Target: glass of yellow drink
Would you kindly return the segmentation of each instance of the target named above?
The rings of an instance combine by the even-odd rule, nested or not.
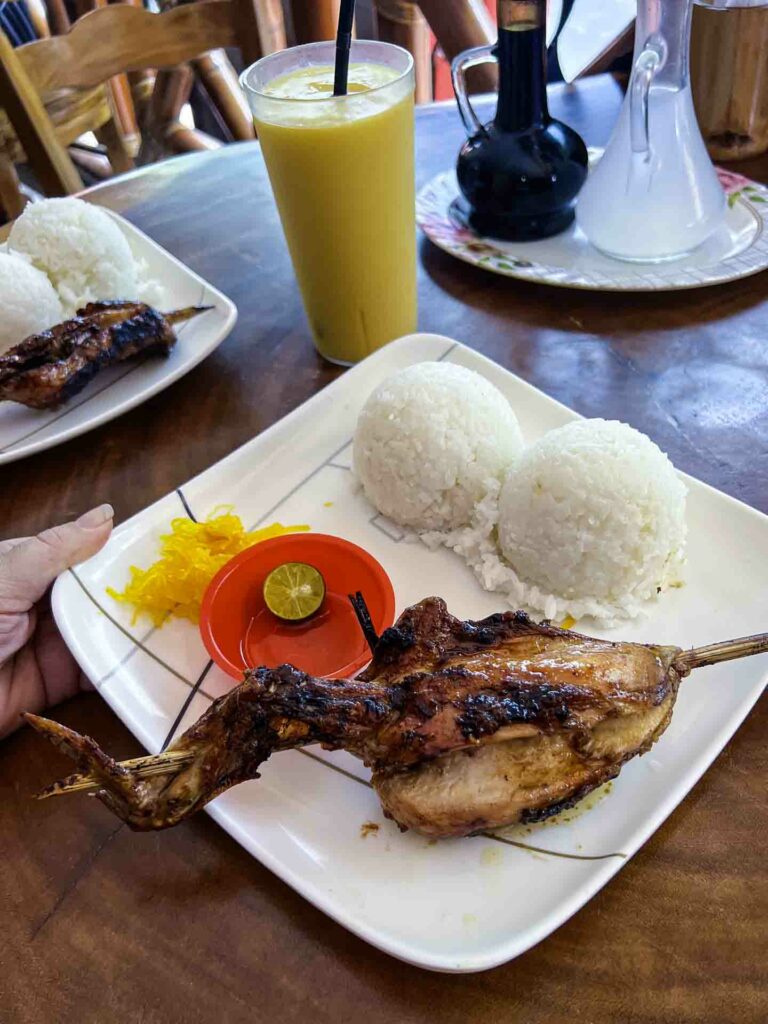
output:
[[[355,363],[386,343],[417,329],[413,95],[414,80],[412,56],[392,44],[369,41],[352,41],[347,96],[333,97],[334,43],[314,43],[271,54],[249,67],[240,78],[248,99],[317,350],[330,361],[344,365]]]

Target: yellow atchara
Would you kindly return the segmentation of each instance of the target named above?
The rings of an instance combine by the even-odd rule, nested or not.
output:
[[[233,506],[218,506],[204,522],[195,522],[182,516],[171,521],[171,533],[161,536],[161,557],[145,570],[131,565],[129,582],[121,594],[109,586],[107,593],[118,602],[133,605],[133,623],[143,614],[148,614],[155,626],[161,626],[169,616],[187,619],[198,624],[203,596],[208,585],[218,571],[238,553],[262,541],[287,534],[309,531],[309,525],[284,526],[278,522],[247,533],[239,516],[233,513]]]

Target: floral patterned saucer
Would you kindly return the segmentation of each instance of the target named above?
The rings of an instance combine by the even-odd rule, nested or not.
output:
[[[425,186],[417,197],[417,222],[427,237],[441,249],[464,261],[502,275],[563,287],[616,291],[656,291],[686,289],[726,282],[754,274],[768,267],[768,188],[740,175],[718,168],[718,174],[729,199],[724,225],[705,243],[689,255],[678,260],[656,264],[634,264],[610,258],[592,247],[576,225],[559,235],[535,242],[515,243],[481,237],[469,227],[463,214],[457,182],[453,172],[442,172]],[[600,151],[589,151],[593,160],[599,158]]]

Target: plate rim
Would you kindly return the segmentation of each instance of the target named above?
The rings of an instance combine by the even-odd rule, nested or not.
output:
[[[22,459],[64,443],[107,423],[133,409],[180,379],[202,362],[226,339],[233,329],[238,319],[238,309],[232,300],[150,236],[120,214],[107,207],[99,207],[117,222],[125,235],[139,239],[141,243],[159,252],[199,285],[203,294],[207,293],[214,300],[214,305],[225,314],[220,326],[211,334],[211,338],[182,365],[171,369],[152,384],[135,392],[120,403],[44,439],[16,447],[21,442],[13,442],[4,450],[0,450],[0,466]]]
[[[549,936],[585,905],[631,859],[690,792],[721,752],[751,711],[763,690],[768,672],[768,666],[757,681],[747,689],[734,710],[722,721],[713,742],[700,750],[687,770],[681,774],[632,836],[631,841],[621,844],[625,859],[607,860],[594,867],[592,873],[574,888],[573,894],[523,932],[486,950],[462,955],[431,952],[411,941],[391,937],[342,905],[334,904],[331,897],[250,836],[239,824],[236,813],[214,801],[205,808],[206,812],[256,859],[329,917],[382,952],[424,969],[445,973],[476,973],[507,963]],[[513,377],[527,391],[552,403],[574,417],[583,416],[485,355],[444,335],[419,332],[394,341],[368,359],[376,358],[382,351],[413,348],[417,362],[420,343],[426,338],[445,341],[449,346],[445,354],[457,348]],[[52,595],[52,607],[56,622],[78,663],[88,673],[89,653],[76,631],[76,615],[69,615],[68,587],[78,585],[68,571],[56,580]],[[182,485],[179,489],[189,488],[214,468],[218,469],[250,447],[258,445],[269,433],[285,429],[285,424],[305,412],[305,407],[323,395],[342,389],[353,368],[316,393],[285,416]],[[756,518],[768,526],[768,515],[739,499],[679,470],[681,477]],[[115,533],[129,529],[175,492],[170,491],[120,524]],[[115,707],[119,702],[111,693],[100,691],[103,698],[131,732],[146,746],[139,723],[127,721]]]
[[[597,282],[592,283],[579,277],[569,277],[570,272],[542,264],[541,268],[548,273],[564,275],[559,278],[546,276],[540,273],[525,272],[526,268],[514,268],[506,269],[489,266],[473,258],[464,251],[452,248],[424,225],[425,216],[420,210],[430,190],[443,187],[454,182],[456,173],[450,170],[443,170],[431,177],[418,191],[416,199],[416,216],[417,226],[431,244],[448,255],[480,270],[499,276],[562,289],[592,292],[635,293],[663,293],[685,291],[722,285],[754,276],[768,269],[768,252],[764,257],[762,265],[739,270],[717,276],[710,280],[697,280],[672,282],[656,285],[639,280],[634,282],[628,277],[624,281],[605,284]],[[735,202],[744,206],[756,222],[755,233],[748,246],[739,253],[718,262],[715,267],[724,266],[752,248],[766,233],[768,214],[762,215],[746,196],[739,194]],[[663,272],[664,268],[681,265],[679,260],[667,263],[647,264],[649,272]],[[750,179],[749,184],[768,192],[768,186]],[[477,235],[478,241],[484,241],[484,236]],[[726,206],[726,216],[730,207]]]

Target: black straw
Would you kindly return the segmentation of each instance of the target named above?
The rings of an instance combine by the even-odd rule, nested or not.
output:
[[[354,610],[361,628],[372,654],[374,654],[379,638],[373,625],[370,613],[362,593],[359,590],[355,595],[349,594],[348,598]]]
[[[355,7],[355,0],[341,0],[336,41],[334,87],[334,96],[342,96],[347,94],[349,62]]]

